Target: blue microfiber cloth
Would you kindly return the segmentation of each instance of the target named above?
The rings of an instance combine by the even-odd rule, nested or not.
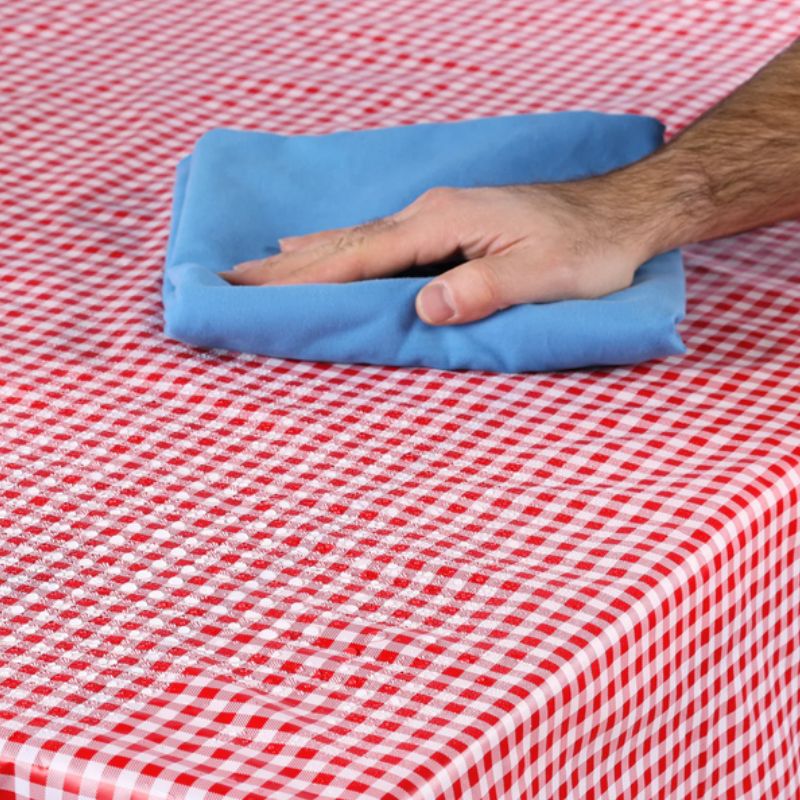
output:
[[[268,132],[214,129],[201,136],[192,153],[178,162],[163,288],[165,334],[189,344],[304,360],[516,372],[627,364],[687,352],[675,326],[685,315],[685,279],[679,250],[651,259],[637,270],[632,286],[600,298],[517,305],[471,323],[431,327],[417,317],[413,300],[422,286],[433,278],[403,275],[337,284],[231,286],[216,273],[242,262],[278,253],[277,238],[359,223],[398,211],[427,189],[439,185],[463,187],[566,180],[602,173],[644,157],[662,142],[663,125],[650,117],[576,111],[545,114],[525,114],[338,132],[321,135],[280,135]]]

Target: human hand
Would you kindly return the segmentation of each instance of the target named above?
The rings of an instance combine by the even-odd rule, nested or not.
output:
[[[465,262],[431,279],[417,294],[415,306],[419,317],[429,324],[469,323],[516,304],[601,296],[630,286],[637,267],[652,255],[615,205],[618,198],[607,182],[600,177],[566,183],[513,185],[469,188],[433,187],[397,213],[363,224],[281,239],[281,252],[268,258],[245,262],[220,275],[234,285],[271,285],[357,281],[395,274],[415,265],[431,264],[458,255]]]

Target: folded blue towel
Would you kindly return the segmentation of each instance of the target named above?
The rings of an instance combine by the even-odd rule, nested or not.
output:
[[[283,136],[267,132],[213,129],[201,137],[193,151],[177,165],[173,207],[163,286],[165,334],[190,344],[305,360],[517,372],[628,364],[687,351],[675,327],[685,314],[684,272],[679,250],[660,255],[638,268],[632,286],[600,298],[517,305],[472,323],[431,327],[417,317],[413,302],[418,291],[431,277],[394,276],[339,284],[232,286],[217,274],[240,262],[278,253],[277,238],[359,223],[395,212],[435,185],[472,186],[565,180],[602,173],[643,157],[662,143],[663,127],[656,119],[634,115],[611,115],[577,111],[546,114],[526,114],[308,135]]]

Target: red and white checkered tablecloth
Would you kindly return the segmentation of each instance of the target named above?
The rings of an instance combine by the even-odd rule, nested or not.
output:
[[[721,98],[800,33],[800,0],[633,2],[590,0],[225,0],[201,2],[142,0],[6,0],[0,13],[0,255],[2,336],[0,350],[0,798],[414,800],[566,798],[799,798],[800,786],[800,222],[687,248],[688,315],[680,328],[690,353],[636,366],[517,375],[307,363],[191,348],[162,336],[161,278],[175,165],[205,130],[217,126],[303,133],[571,108],[656,114],[673,133]]]

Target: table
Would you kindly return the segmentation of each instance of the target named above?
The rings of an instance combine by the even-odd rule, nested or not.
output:
[[[174,166],[206,129],[219,126],[301,133],[571,108],[655,114],[672,135],[751,74],[797,35],[798,0],[659,2],[272,0],[160,3],[153,0],[10,0],[0,18],[2,33],[2,305],[0,483],[0,798],[391,800],[574,798],[796,798],[800,790],[800,423],[800,222],[687,248],[688,314],[680,329],[690,353],[634,366],[516,375],[300,362],[190,348],[162,336],[160,288]]]

